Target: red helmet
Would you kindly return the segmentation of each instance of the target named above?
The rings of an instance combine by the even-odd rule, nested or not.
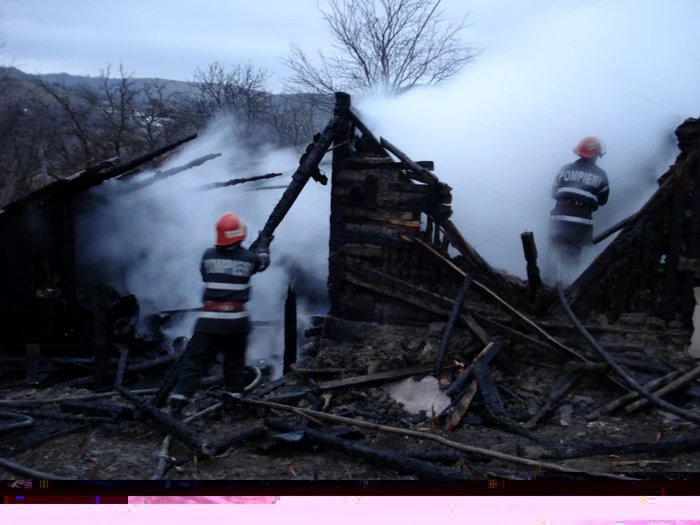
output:
[[[602,143],[598,138],[592,136],[583,138],[573,150],[575,154],[585,158],[593,158],[597,156],[603,156],[604,154]]]
[[[216,224],[217,236],[217,240],[216,244],[219,246],[228,246],[238,242],[243,241],[246,237],[246,225],[238,216],[232,213],[227,213],[222,216]]]

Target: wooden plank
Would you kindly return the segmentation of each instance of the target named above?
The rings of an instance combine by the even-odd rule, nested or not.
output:
[[[478,389],[478,384],[476,380],[473,380],[470,384],[465,393],[456,405],[450,420],[445,429],[449,431],[457,427],[466,413]]]
[[[471,277],[467,276],[464,281],[455,301],[451,314],[447,323],[437,355],[435,365],[437,374],[440,372],[440,368],[447,351],[450,340],[468,292],[471,286]]]

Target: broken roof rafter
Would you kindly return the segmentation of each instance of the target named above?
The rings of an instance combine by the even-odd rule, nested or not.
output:
[[[210,160],[220,157],[223,153],[214,153],[196,159],[184,165],[163,171],[158,171],[153,175],[145,180],[133,183],[126,188],[123,193],[128,194],[137,191],[167,178],[203,164]]]
[[[186,137],[140,156],[126,163],[114,167],[111,162],[119,158],[117,157],[103,162],[63,179],[57,180],[5,206],[0,212],[0,217],[11,211],[21,209],[29,203],[44,197],[55,196],[70,197],[87,190],[108,180],[130,172],[139,166],[175,149],[181,145],[195,139],[199,135],[195,133]]]

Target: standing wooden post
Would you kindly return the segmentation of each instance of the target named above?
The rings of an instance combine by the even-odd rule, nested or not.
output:
[[[283,376],[291,371],[291,366],[296,363],[297,353],[297,311],[296,294],[293,286],[288,286],[288,294],[285,303],[284,338]]]
[[[39,365],[41,349],[41,346],[37,344],[26,344],[26,359],[25,363],[26,371],[26,381],[28,385],[37,385],[39,382]]]
[[[93,288],[93,347],[94,369],[94,388],[99,389],[106,386],[107,356],[109,343],[107,334],[108,330],[107,308],[105,295],[102,287],[98,285]]]
[[[528,282],[530,289],[532,302],[536,301],[538,291],[542,288],[543,284],[541,278],[540,271],[537,265],[537,258],[538,256],[533,232],[523,232],[521,237],[525,258],[527,262],[527,270]]]

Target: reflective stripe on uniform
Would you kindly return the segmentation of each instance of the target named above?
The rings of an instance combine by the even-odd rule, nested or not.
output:
[[[597,196],[590,192],[576,188],[568,187],[562,187],[557,190],[557,195],[567,193],[571,193],[583,196],[589,198],[594,200],[597,204],[598,200]]]
[[[221,282],[210,282],[206,284],[206,288],[213,290],[231,290],[236,291],[245,290],[249,288],[250,284],[221,283]]]
[[[216,319],[239,319],[243,318],[248,317],[248,311],[234,312],[223,312],[205,311],[200,313],[199,318]]]
[[[557,221],[562,221],[578,223],[589,225],[593,225],[593,219],[587,219],[579,217],[563,215],[554,215],[550,216],[550,220]]]

